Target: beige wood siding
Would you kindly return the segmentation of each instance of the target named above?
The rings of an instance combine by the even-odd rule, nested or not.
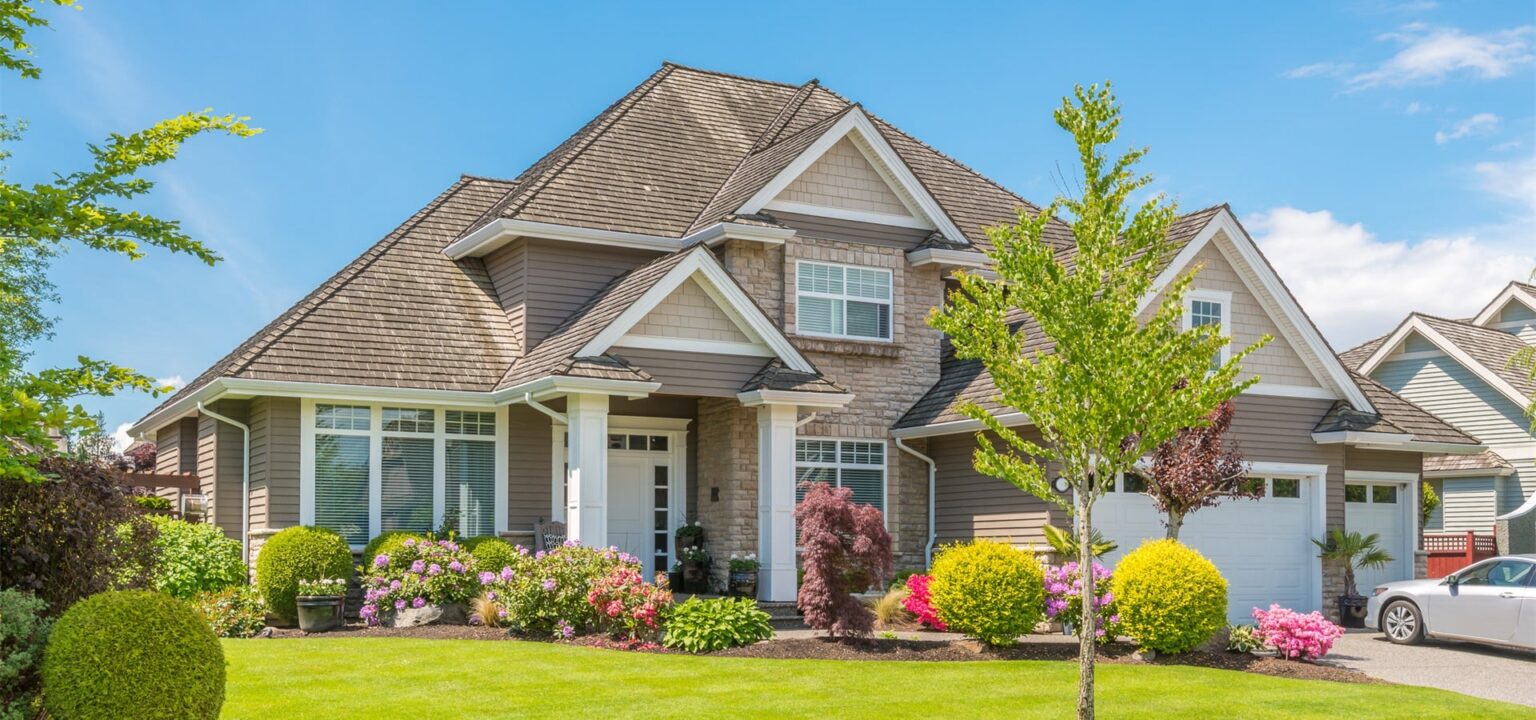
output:
[[[154,440],[156,444],[156,473],[197,473],[197,420],[193,418],[185,418],[158,429]],[[182,491],[174,488],[161,488],[155,494],[170,500],[178,511]]]
[[[632,328],[628,333],[635,335],[746,343],[753,342],[719,306],[694,277],[683,283]]]
[[[208,499],[210,521],[219,526],[230,538],[239,539],[242,521],[243,465],[244,439],[241,429],[202,414],[198,420],[197,453],[197,465],[203,493]],[[212,403],[211,410],[240,422],[248,422],[250,402],[245,400],[222,400]]]
[[[1219,233],[1193,259],[1203,266],[1193,281],[1193,288],[1230,292],[1232,296],[1231,321],[1232,353],[1240,350],[1267,334],[1273,338],[1267,345],[1245,359],[1241,377],[1245,379],[1257,375],[1264,383],[1313,387],[1321,387],[1319,383],[1261,304],[1216,244],[1229,242]],[[1161,294],[1144,315],[1144,319],[1151,316],[1162,300]]]
[[[1343,479],[1345,450],[1343,445],[1319,445],[1310,438],[1312,430],[1331,405],[1331,400],[1253,396],[1242,396],[1237,399],[1231,434],[1239,443],[1245,457],[1250,461],[1279,462],[1327,465],[1326,523],[1329,528],[1344,527]]]
[[[826,207],[911,217],[911,213],[883,177],[848,137],[844,137],[830,148],[774,199]]]
[[[765,357],[728,355],[634,348],[615,348],[613,352],[651,375],[656,382],[663,383],[658,392],[677,395],[694,395],[706,397],[734,397],[748,380],[770,360]]]
[[[972,458],[977,444],[973,434],[963,434],[930,438],[927,451],[937,466],[935,497],[935,529],[939,545],[976,538],[986,538],[1023,546],[1047,547],[1041,527],[1049,522],[1063,526],[1067,519],[1060,509],[1002,480],[979,473],[974,469]]]
[[[299,523],[299,485],[300,401],[296,398],[261,398],[252,399],[250,412],[251,438],[251,528],[283,528]]]
[[[484,257],[485,266],[498,298],[498,302],[506,314],[518,342],[519,355],[527,349],[524,344],[527,278],[527,246],[524,240],[518,239]]]
[[[1422,453],[1362,449],[1351,447],[1346,450],[1346,470],[1358,471],[1389,472],[1420,474],[1422,467]]]
[[[509,408],[508,477],[508,529],[513,531],[530,530],[535,522],[549,519],[551,509],[552,459],[552,422],[549,417],[525,405],[514,405]]]
[[[613,279],[656,257],[656,252],[612,247],[529,239],[524,241],[527,247],[525,294],[526,331],[524,335],[526,348],[533,347]]]

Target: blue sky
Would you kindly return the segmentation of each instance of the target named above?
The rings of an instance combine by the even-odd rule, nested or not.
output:
[[[190,379],[406,218],[463,172],[510,178],[655,69],[663,60],[794,83],[814,78],[1026,196],[1043,202],[1056,194],[1075,157],[1049,113],[1073,84],[1113,79],[1125,110],[1124,138],[1153,150],[1144,166],[1185,209],[1230,202],[1338,349],[1385,331],[1410,309],[1463,316],[1536,261],[1536,2],[1179,3],[1059,4],[808,3],[754,6],[738,3],[214,3],[85,0],[83,11],[47,10],[54,29],[33,34],[43,80],[0,79],[0,111],[31,125],[8,170],[12,180],[35,181],[85,162],[84,143],[206,106],[250,116],[266,133],[249,140],[198,139],[174,165],[151,174],[161,185],[141,208],[175,217],[227,259],[215,269],[157,252],[137,264],[80,250],[58,261],[53,276],[63,296],[56,337],[36,352],[37,363],[63,363],[80,353],[110,359],[159,377]],[[89,401],[113,427],[136,419],[156,402],[145,395]]]

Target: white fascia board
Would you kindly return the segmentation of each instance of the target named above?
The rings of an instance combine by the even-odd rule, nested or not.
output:
[[[827,393],[775,390],[764,389],[738,393],[737,398],[745,407],[755,407],[765,405],[794,405],[802,407],[826,408],[831,409],[844,407],[856,397],[850,393]]]
[[[890,172],[894,180],[914,201],[923,215],[948,239],[957,242],[967,242],[967,237],[957,227],[874,125],[861,108],[855,107],[850,110],[783,170],[736,210],[736,214],[754,214],[771,202],[790,184],[836,143],[851,132],[856,132],[878,159],[877,170],[881,165]]]
[[[684,245],[689,246],[695,243],[701,243],[712,248],[729,239],[737,239],[773,245],[782,245],[797,234],[795,229],[783,227],[773,227],[743,223],[729,223],[721,222],[704,228],[685,237]]]
[[[721,309],[747,325],[749,335],[762,340],[788,367],[801,372],[815,372],[814,366],[803,356],[729,276],[710,251],[701,246],[695,249],[577,352],[576,356],[595,356],[604,353],[615,344],[674,290],[697,272],[707,281],[705,288],[712,296],[724,301]]]
[[[1374,407],[1354,382],[1346,369],[1300,306],[1286,289],[1278,276],[1228,209],[1222,208],[1176,256],[1154,282],[1153,287],[1139,305],[1140,312],[1146,310],[1161,292],[1190,265],[1195,256],[1221,232],[1227,237],[1237,258],[1227,258],[1241,269],[1245,267],[1260,284],[1262,292],[1253,292],[1255,288],[1248,288],[1264,308],[1283,330],[1288,324],[1298,337],[1287,337],[1293,346],[1307,348],[1313,358],[1301,358],[1324,385],[1331,384],[1357,411],[1376,412]],[[1217,247],[1227,256],[1227,247]]]
[[[764,205],[764,209],[793,213],[906,228],[930,230],[935,229],[933,224],[915,216],[873,212],[791,201],[773,200]]]
[[[979,422],[971,419],[965,419],[921,426],[893,429],[891,435],[898,438],[907,439],[932,437],[964,433],[972,433],[984,430],[986,426]],[[1009,413],[996,416],[1004,427],[1018,427],[1032,425],[1031,419],[1021,413]]]
[[[1532,310],[1536,312],[1536,298],[1519,286],[1512,282],[1502,291],[1475,316],[1471,323],[1481,326],[1489,326],[1490,321],[1511,301],[1517,300]]]
[[[1258,382],[1245,389],[1241,394],[1246,395],[1319,399],[1332,400],[1341,399],[1339,393],[1327,388]]]
[[[446,247],[443,252],[451,259],[484,255],[518,237],[528,237],[666,252],[676,251],[686,246],[687,239],[607,230],[585,228],[549,223],[502,218],[488,223]]]
[[[166,425],[189,415],[196,411],[197,404],[211,402],[225,394],[226,390],[224,386],[225,378],[215,378],[199,389],[160,409],[146,416],[129,428],[128,433],[130,437],[137,438],[141,435],[157,431]]]
[[[1473,477],[1487,477],[1491,476],[1502,477],[1510,476],[1515,472],[1513,468],[1502,467],[1500,468],[1480,468],[1432,471],[1424,471],[1423,475],[1424,479],[1451,479]]]
[[[1490,369],[1467,354],[1417,316],[1413,314],[1403,322],[1386,341],[1382,343],[1360,367],[1359,372],[1364,375],[1369,375],[1391,356],[1392,350],[1403,343],[1411,332],[1416,332],[1432,343],[1442,352],[1469,370],[1481,380],[1494,388],[1519,407],[1527,407],[1532,403],[1530,399]]]
[[[1317,444],[1356,444],[1371,443],[1379,445],[1398,447],[1412,440],[1413,436],[1408,433],[1394,433],[1355,431],[1334,431],[1330,432],[1315,432],[1310,435]]]
[[[1345,480],[1370,481],[1409,482],[1419,479],[1419,473],[1363,470],[1353,470],[1345,468]]]
[[[906,253],[908,261],[914,268],[932,264],[944,266],[953,266],[980,269],[990,269],[992,265],[991,260],[983,253],[972,250],[962,250],[935,248],[923,248]]]
[[[764,344],[747,342],[722,341],[664,336],[626,334],[613,344],[614,348],[629,348],[671,350],[693,353],[746,356],[771,358],[776,356],[774,352]]]
[[[1470,455],[1479,453],[1487,449],[1484,445],[1411,440],[1400,444],[1384,444],[1368,442],[1356,443],[1357,448],[1372,450],[1407,451],[1419,452],[1427,454],[1447,454]]]
[[[537,400],[568,394],[596,394],[625,397],[629,399],[642,399],[660,388],[661,384],[656,382],[558,376],[546,376],[491,393],[497,404],[521,404],[529,396]]]

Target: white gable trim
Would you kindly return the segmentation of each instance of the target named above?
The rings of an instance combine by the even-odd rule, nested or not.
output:
[[[483,256],[519,237],[527,237],[606,246],[673,252],[698,244],[715,245],[732,238],[775,244],[782,244],[796,233],[794,229],[728,222],[715,223],[683,237],[673,237],[606,230],[524,220],[499,218],[463,236],[447,246],[442,252],[451,259]]]
[[[934,225],[917,217],[850,209],[785,200],[772,200],[765,205],[764,209],[846,220],[902,227],[932,230]]]
[[[1533,311],[1536,311],[1536,298],[1515,283],[1511,283],[1477,314],[1471,324],[1487,327],[1498,327],[1490,322],[1512,301],[1520,302]]]
[[[1349,401],[1356,410],[1376,412],[1341,362],[1229,210],[1223,207],[1176,256],[1158,277],[1139,309],[1144,311],[1193,261],[1196,255],[1221,232],[1229,239],[1230,247],[1218,243],[1217,248],[1238,273],[1245,286],[1271,317],[1312,373],[1321,383]]]
[[[641,335],[630,333],[622,336],[614,344],[614,348],[627,348],[673,350],[696,353],[749,356],[771,358],[777,355],[764,344],[648,335]]]
[[[1530,399],[1491,370],[1468,355],[1416,315],[1411,315],[1360,366],[1359,373],[1369,375],[1391,356],[1393,350],[1402,344],[1411,333],[1418,333],[1437,347],[1441,351],[1465,367],[1480,379],[1521,407],[1530,405]]]
[[[698,246],[681,261],[575,354],[578,358],[600,355],[616,344],[642,319],[684,282],[697,273],[702,276],[700,285],[743,330],[753,341],[760,340],[788,367],[801,372],[815,372],[814,368],[738,286],[708,250]]]
[[[874,125],[861,108],[855,106],[850,110],[785,168],[734,212],[738,214],[754,214],[765,207],[834,145],[849,133],[856,133],[863,143],[854,143],[863,151],[865,145],[874,155],[871,161],[878,171],[890,173],[894,186],[909,196],[922,216],[929,220],[947,239],[957,242],[966,242],[967,238],[957,227]],[[827,209],[815,205],[815,211],[823,215]]]

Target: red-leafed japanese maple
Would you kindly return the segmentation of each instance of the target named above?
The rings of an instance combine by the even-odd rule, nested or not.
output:
[[[1187,516],[1201,508],[1214,506],[1227,498],[1260,498],[1264,494],[1262,482],[1255,486],[1245,481],[1248,468],[1237,441],[1226,437],[1235,413],[1234,404],[1229,400],[1217,406],[1206,418],[1206,424],[1183,429],[1173,438],[1159,445],[1154,451],[1145,491],[1153,500],[1158,511],[1164,514],[1168,538],[1176,540]]]
[[[859,637],[871,634],[874,620],[873,612],[850,593],[854,589],[863,590],[872,582],[883,583],[893,570],[892,541],[885,528],[881,512],[872,506],[853,502],[851,488],[832,488],[824,483],[809,483],[804,499],[797,505],[795,514],[800,530],[804,575],[796,602],[810,628],[827,631],[832,637]],[[861,578],[866,587],[852,588],[854,578]]]

